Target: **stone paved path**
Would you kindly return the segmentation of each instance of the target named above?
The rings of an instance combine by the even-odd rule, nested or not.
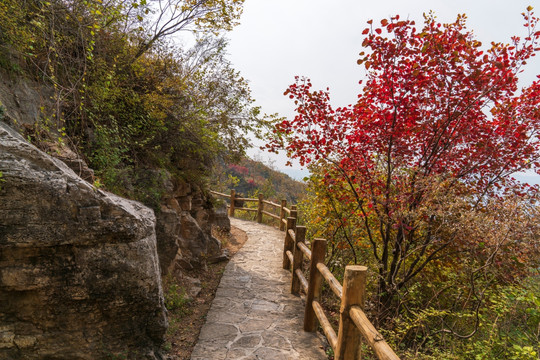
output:
[[[310,360],[327,359],[322,348],[322,343],[316,334],[307,333],[302,330],[304,307],[302,300],[290,294],[290,272],[282,269],[282,250],[284,233],[272,227],[231,218],[231,224],[245,231],[248,237],[247,242],[231,260],[226,268],[210,310],[191,357],[192,360],[219,360],[224,359],[255,360],[259,359],[272,360]]]

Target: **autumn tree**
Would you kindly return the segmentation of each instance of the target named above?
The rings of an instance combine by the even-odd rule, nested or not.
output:
[[[529,58],[539,51],[540,32],[535,30],[538,20],[529,7],[524,15],[527,33],[524,38],[513,37],[510,44],[493,43],[486,49],[465,27],[466,16],[460,15],[454,23],[440,25],[432,15],[426,16],[423,28],[417,29],[414,22],[396,17],[381,20],[379,28],[369,21],[358,63],[366,67],[367,79],[355,105],[334,108],[330,103],[329,91],[314,91],[309,79],[300,78],[285,92],[297,105],[295,118],[277,123],[270,150],[285,149],[290,156],[316,169],[330,195],[341,204],[341,222],[352,221],[358,226],[355,240],[369,244],[371,260],[377,268],[377,299],[379,320],[400,311],[400,297],[411,283],[431,264],[442,261],[458,264],[462,255],[471,253],[473,239],[462,231],[466,218],[484,212],[497,200],[511,195],[525,197],[534,208],[539,188],[517,182],[511,174],[527,170],[540,171],[540,84],[538,80],[518,92],[518,75]],[[481,269],[501,256],[501,247],[494,246],[487,256],[470,265]],[[515,236],[505,240],[527,246]],[[343,209],[349,209],[345,217]]]
[[[262,122],[247,83],[226,57],[226,42],[222,35],[236,25],[243,8],[243,0],[102,0],[97,1],[75,0],[28,1],[4,0],[0,7],[0,43],[0,70],[18,69],[20,74],[33,79],[52,94],[43,100],[41,121],[25,129],[27,137],[44,148],[55,142],[68,146],[89,164],[99,179],[96,184],[123,196],[137,199],[157,209],[164,190],[163,183],[167,177],[202,183],[216,157],[239,158],[249,145],[248,132],[259,127]],[[190,32],[196,42],[188,48],[171,37],[180,32]]]
[[[147,17],[143,27],[131,26],[135,30],[141,29],[135,58],[139,57],[153,46],[154,43],[167,38],[182,31],[189,31],[208,32],[216,34],[222,31],[229,31],[237,24],[243,9],[244,0],[141,0],[139,4],[141,4],[134,9],[143,8],[146,13],[151,13],[155,16]],[[139,17],[142,22],[143,17]]]

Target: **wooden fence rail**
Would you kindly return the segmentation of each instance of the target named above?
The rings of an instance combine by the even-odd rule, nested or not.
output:
[[[286,208],[287,204],[286,200],[281,200],[281,205],[264,199],[261,193],[258,198],[250,198],[238,197],[235,190],[231,190],[230,194],[227,194],[215,191],[210,191],[211,194],[228,199],[229,201],[227,205],[229,217],[230,216],[234,217],[236,211],[244,211],[256,213],[256,218],[257,222],[262,223],[263,215],[265,215],[271,218],[279,221],[279,227],[282,232],[286,225],[286,218],[289,216],[297,217],[296,206],[291,206],[291,208]],[[253,208],[245,207],[241,204],[245,202],[257,202],[257,208]],[[264,209],[265,204],[279,211],[279,215],[273,213],[265,210]]]
[[[304,318],[304,331],[315,332],[319,324],[334,352],[335,360],[356,360],[361,359],[361,343],[362,339],[371,347],[378,359],[383,360],[399,360],[399,358],[376,329],[366,316],[363,310],[365,299],[365,291],[367,270],[366,266],[352,265],[346,266],[343,284],[338,281],[324,263],[327,248],[325,239],[314,239],[310,250],[305,241],[306,227],[297,225],[298,212],[295,205],[288,208],[286,201],[282,200],[280,204],[265,200],[261,194],[257,199],[236,197],[236,191],[232,189],[230,195],[213,191],[210,193],[229,199],[229,216],[234,216],[235,212],[241,210],[245,211],[256,212],[257,222],[262,223],[263,214],[279,221],[279,229],[285,232],[283,252],[283,268],[292,271],[291,288],[291,294],[299,295],[301,289],[306,295],[306,304]],[[338,333],[333,329],[320,303],[323,279],[327,282],[331,290],[341,301]],[[243,207],[240,202],[251,202],[258,202],[257,209]],[[279,210],[280,216],[264,210],[265,204]],[[304,258],[309,259],[309,279],[304,274]]]

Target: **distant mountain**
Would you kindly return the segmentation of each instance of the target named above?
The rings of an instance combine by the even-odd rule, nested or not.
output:
[[[222,162],[218,163],[215,167],[211,182],[211,188],[218,191],[228,193],[233,189],[247,197],[256,197],[259,193],[263,194],[265,199],[269,199],[278,202],[285,198],[289,204],[296,204],[303,197],[306,185],[302,182],[293,179],[289,176],[262,163],[248,158],[243,158],[238,164],[229,164]]]

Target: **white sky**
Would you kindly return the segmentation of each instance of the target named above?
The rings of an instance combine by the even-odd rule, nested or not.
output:
[[[278,113],[282,116],[294,117],[294,103],[282,94],[288,86],[293,83],[296,75],[310,77],[315,89],[329,87],[333,104],[341,106],[354,103],[360,88],[358,82],[365,74],[364,69],[357,65],[358,53],[362,51],[361,44],[363,37],[361,33],[369,19],[373,19],[377,25],[381,19],[399,14],[401,18],[415,20],[421,29],[423,22],[423,14],[433,10],[439,22],[446,23],[455,21],[457,14],[464,13],[468,16],[467,27],[475,33],[478,40],[487,45],[492,41],[509,42],[512,35],[526,36],[522,15],[528,5],[535,7],[536,16],[540,15],[540,0],[455,0],[451,1],[433,0],[386,0],[372,1],[350,0],[246,0],[240,25],[230,33],[229,58],[234,65],[249,82],[254,97],[265,113]],[[287,160],[284,155],[277,156],[252,150],[249,154],[274,163],[276,168],[298,178],[308,173],[298,171],[299,167],[292,168],[283,166]],[[540,72],[540,56],[530,61],[521,77],[523,85],[529,85]],[[539,182],[540,177],[536,176],[528,181]]]

